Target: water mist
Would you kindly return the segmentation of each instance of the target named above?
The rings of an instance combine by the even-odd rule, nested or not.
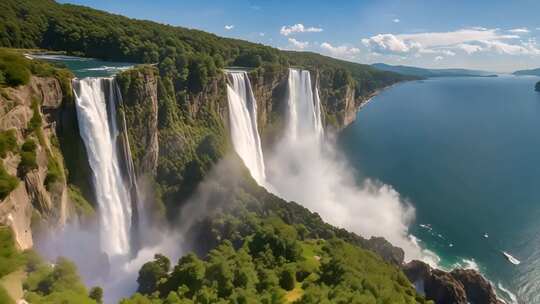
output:
[[[382,236],[395,245],[403,248],[406,253],[406,260],[426,258],[430,256],[411,240],[407,228],[414,217],[414,209],[400,198],[399,194],[391,187],[371,180],[358,184],[353,170],[339,151],[334,148],[336,144],[331,134],[322,135],[321,106],[317,88],[312,87],[309,71],[290,69],[288,82],[289,88],[287,104],[288,108],[288,121],[283,138],[270,153],[266,153],[268,182],[272,185],[276,194],[288,200],[296,201],[312,211],[320,214],[323,219],[333,225],[347,229],[365,237]],[[435,263],[434,259],[429,262]]]

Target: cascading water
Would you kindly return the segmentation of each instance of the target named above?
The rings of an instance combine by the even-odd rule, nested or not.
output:
[[[73,80],[78,122],[81,136],[84,142],[89,162],[93,175],[93,184],[99,209],[100,228],[100,241],[101,249],[110,256],[127,255],[130,251],[130,232],[132,224],[132,206],[129,186],[124,181],[121,167],[122,163],[117,149],[118,145],[119,132],[116,120],[117,92],[115,80],[111,78],[86,78]]]
[[[294,69],[290,69],[288,81],[288,111],[285,135],[271,153],[267,153],[268,175],[268,182],[276,194],[285,199],[299,203],[310,210],[319,214],[323,220],[331,224],[351,231],[368,238],[375,236],[383,236],[393,244],[404,249],[406,260],[423,259],[428,262],[436,261],[436,257],[425,252],[416,244],[411,242],[407,227],[414,216],[414,208],[402,203],[399,194],[391,187],[368,179],[359,183],[352,168],[336,148],[332,137],[327,138],[323,136],[321,105],[317,86],[312,86],[309,71]]]
[[[257,125],[257,105],[247,73],[244,71],[227,71],[228,80],[227,87],[231,135],[234,148],[252,175],[259,185],[265,185],[266,179],[265,168],[260,138]]]
[[[300,137],[311,136],[322,137],[323,133],[323,128],[321,118],[321,111],[320,100],[318,94],[318,88],[312,89],[310,72],[306,70],[290,69],[288,80],[288,120],[287,135],[289,139],[293,141]]]

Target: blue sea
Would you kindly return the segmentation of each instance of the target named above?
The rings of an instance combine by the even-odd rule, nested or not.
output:
[[[441,259],[441,266],[449,268],[459,265],[478,268],[497,288],[498,294],[509,302],[530,303],[540,303],[540,93],[534,91],[534,85],[540,78],[528,77],[501,76],[492,78],[439,78],[403,83],[386,90],[374,98],[358,113],[357,120],[340,134],[339,143],[358,173],[358,179],[374,178],[392,186],[416,209],[416,218],[409,231],[419,239],[422,246],[436,253]],[[510,262],[502,253],[507,253],[521,262],[518,266]]]

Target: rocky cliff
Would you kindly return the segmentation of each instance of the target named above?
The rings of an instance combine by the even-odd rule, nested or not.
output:
[[[33,244],[32,229],[43,223],[48,227],[55,227],[63,225],[74,212],[73,205],[70,201],[64,172],[63,159],[59,147],[56,129],[58,114],[62,105],[63,95],[61,86],[58,80],[54,78],[31,77],[29,84],[12,88],[7,87],[1,89],[0,103],[0,131],[15,135],[16,147],[10,150],[1,161],[7,172],[20,181],[15,189],[0,202],[0,224],[8,225],[13,229],[17,245],[22,249],[30,248]]]
[[[0,131],[14,134],[16,146],[2,157],[2,164],[8,174],[19,179],[18,185],[0,203],[0,224],[12,227],[18,248],[25,249],[33,246],[33,233],[60,226],[73,217],[83,218],[91,200],[90,175],[83,144],[79,136],[73,100],[66,98],[66,90],[56,78],[32,77],[28,84],[14,88],[3,88],[0,97]],[[120,112],[125,120],[137,175],[143,186],[154,190],[146,192],[145,200],[154,203],[150,207],[154,215],[161,217],[164,208],[176,218],[176,213],[214,164],[224,155],[228,145],[228,117],[224,78],[216,78],[198,94],[177,96],[168,88],[171,84],[152,67],[144,66],[118,75],[118,83],[123,99]],[[487,303],[500,304],[490,283],[476,271],[459,269],[448,272],[432,268],[421,262],[416,261],[403,265],[403,251],[381,238],[367,239],[323,223],[319,216],[296,204],[286,202],[252,184],[241,191],[241,196],[250,195],[273,214],[290,224],[304,223],[314,238],[331,238],[336,236],[376,253],[389,263],[403,266],[403,270],[420,292],[437,303]],[[258,103],[260,129],[269,144],[278,135],[282,126],[286,93],[287,72],[282,70],[271,73],[251,72],[250,77]],[[354,88],[348,85],[332,91],[327,79],[316,76],[315,84],[320,86],[326,126],[341,128],[350,123],[363,99],[355,97]],[[222,219],[212,220],[214,212],[200,218],[196,236],[204,235],[210,243],[218,244],[222,239],[234,239],[240,236],[239,232],[225,230],[218,232]],[[221,200],[235,200],[233,196]],[[204,251],[212,248],[197,248]]]
[[[449,272],[446,272],[438,269],[434,269],[425,263],[416,260],[410,262],[403,267],[404,272],[410,281],[414,283],[418,291],[428,299],[433,300],[438,304],[463,304],[472,303],[495,304],[502,304],[503,302],[497,298],[493,287],[478,271],[469,269],[455,269]]]

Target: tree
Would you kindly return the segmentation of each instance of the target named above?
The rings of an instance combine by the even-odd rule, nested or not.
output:
[[[163,285],[161,292],[162,296],[170,293],[169,292],[177,290],[181,286],[185,286],[189,289],[186,293],[187,297],[191,297],[202,287],[206,269],[205,268],[205,263],[195,255],[191,253],[179,259],[178,263],[174,268],[168,280]]]
[[[99,304],[102,304],[103,302],[103,289],[100,287],[96,286],[96,287],[91,288],[89,293],[89,297],[94,300]]]
[[[284,289],[289,291],[294,289],[295,288],[296,280],[296,271],[294,265],[288,265],[285,266],[283,270],[281,271],[280,280],[280,286]]]
[[[320,278],[323,283],[330,286],[339,284],[341,282],[342,278],[346,271],[346,264],[341,261],[338,258],[332,257],[329,261],[322,263],[320,271],[321,271]]]
[[[163,279],[167,277],[168,272],[170,268],[170,262],[168,258],[160,254],[156,254],[153,261],[145,263],[140,269],[139,274],[137,281],[139,285],[138,290],[141,294],[150,294],[155,291],[158,286],[159,282]]]
[[[535,91],[540,92],[540,81],[538,81],[535,85]]]

